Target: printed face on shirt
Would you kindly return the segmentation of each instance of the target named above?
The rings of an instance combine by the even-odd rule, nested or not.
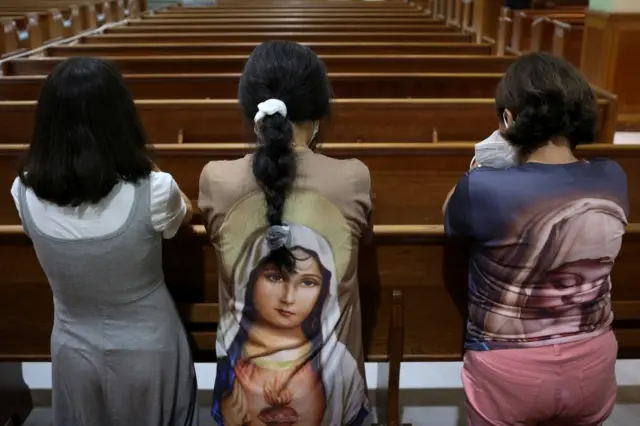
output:
[[[254,293],[254,302],[259,321],[262,321],[273,327],[287,329],[300,327],[302,323],[311,313],[319,298],[323,282],[323,278],[317,260],[303,250],[296,249],[291,252],[296,259],[295,271],[290,274],[279,270],[272,264],[266,264],[260,273],[255,284]]]

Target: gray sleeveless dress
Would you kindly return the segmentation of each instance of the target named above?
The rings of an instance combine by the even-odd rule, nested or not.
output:
[[[126,222],[121,228],[105,236],[78,240],[63,240],[45,235],[35,226],[26,201],[26,189],[22,185],[20,193],[21,214],[25,230],[33,242],[38,259],[47,276],[53,293],[54,309],[54,322],[51,339],[52,383],[54,426],[194,426],[198,424],[196,400],[197,388],[195,373],[185,332],[165,283],[162,268],[162,236],[153,229],[150,219],[150,194],[149,181],[145,180],[136,185],[134,205]]]

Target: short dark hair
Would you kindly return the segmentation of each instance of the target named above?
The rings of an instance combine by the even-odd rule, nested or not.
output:
[[[77,206],[83,203],[95,204],[107,196],[119,181],[136,182],[140,179],[148,177],[154,165],[148,154],[146,135],[139,119],[133,99],[118,69],[113,65],[103,60],[95,58],[73,57],[58,64],[46,79],[40,92],[35,117],[34,129],[30,145],[20,164],[19,176],[23,184],[32,189],[38,197],[61,206]]]
[[[331,86],[329,82],[325,65],[312,50],[295,42],[285,41],[269,41],[258,46],[249,57],[240,80],[238,95],[240,105],[246,118],[252,122],[258,110],[258,104],[273,98],[280,100],[287,106],[287,118],[279,114],[268,115],[256,124],[260,135],[252,166],[253,173],[265,196],[267,207],[267,218],[269,225],[282,225],[282,217],[287,194],[292,189],[296,174],[296,159],[293,143],[293,130],[292,123],[320,120],[330,115],[331,95]],[[269,260],[281,268],[291,270],[295,262],[289,250],[282,248],[273,252]]]
[[[507,108],[513,115],[514,123],[505,133],[505,137],[513,144],[526,152],[532,152],[553,137],[565,137],[573,148],[578,145],[591,143],[595,140],[598,115],[598,108],[595,96],[588,83],[575,67],[563,59],[547,53],[531,53],[523,56],[510,65],[498,86],[495,101],[498,114],[501,118]]]

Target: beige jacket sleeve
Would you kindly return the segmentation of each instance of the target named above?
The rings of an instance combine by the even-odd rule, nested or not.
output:
[[[356,211],[353,216],[358,222],[361,232],[360,239],[363,244],[368,244],[371,240],[373,236],[372,201],[371,179],[370,172],[366,165],[359,160],[353,160],[353,168],[350,179],[353,190],[353,200]]]

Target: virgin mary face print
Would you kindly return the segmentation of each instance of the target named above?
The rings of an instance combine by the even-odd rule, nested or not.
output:
[[[336,392],[335,388],[354,388],[354,382],[362,383],[355,360],[333,333],[341,316],[337,300],[337,284],[332,249],[325,239],[309,228],[292,225],[291,252],[295,260],[295,266],[291,272],[283,271],[270,261],[270,253],[263,238],[259,237],[249,247],[237,269],[234,309],[237,322],[233,339],[230,343],[226,359],[219,362],[215,393],[219,399],[214,405],[214,417],[221,418],[224,425],[309,426],[331,425],[337,414],[343,422],[343,399],[332,401],[344,392]],[[364,402],[358,395],[353,395],[363,406]],[[345,375],[343,369],[348,369],[352,373]]]
[[[500,292],[490,298],[501,300],[501,304],[492,307],[490,311],[479,309],[477,304],[471,304],[470,315],[476,324],[482,324],[487,333],[496,333],[514,340],[559,337],[572,332],[577,327],[586,332],[608,320],[611,315],[609,293],[611,286],[610,275],[614,260],[621,247],[621,237],[624,232],[625,214],[620,205],[610,200],[594,198],[578,198],[569,202],[559,202],[554,206],[547,206],[520,218],[511,235],[506,238],[502,247],[493,248],[490,254],[479,261],[488,281],[498,284],[487,287],[489,292]]]
[[[300,328],[303,322],[309,318],[319,300],[324,285],[328,288],[329,282],[325,279],[330,273],[318,262],[317,257],[301,248],[296,248],[291,251],[296,260],[295,269],[292,273],[280,271],[274,264],[266,263],[258,274],[253,292],[253,301],[258,320],[264,325],[284,330],[294,330]]]

